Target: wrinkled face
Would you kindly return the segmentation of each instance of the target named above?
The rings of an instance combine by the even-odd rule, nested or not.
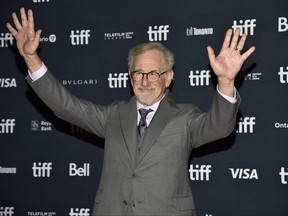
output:
[[[149,106],[159,101],[163,96],[165,92],[166,88],[168,88],[173,79],[174,72],[171,70],[164,74],[160,76],[159,80],[150,82],[145,75],[142,80],[138,81],[133,81],[131,78],[131,81],[134,93],[138,101],[145,106]],[[161,72],[165,71],[165,62],[164,55],[160,51],[156,50],[150,50],[135,57],[134,67],[131,71],[140,70],[146,73],[153,71],[157,71],[160,75]]]

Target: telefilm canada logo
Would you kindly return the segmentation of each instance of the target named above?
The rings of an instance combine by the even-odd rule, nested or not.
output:
[[[115,40],[128,39],[132,39],[134,34],[134,32],[109,32],[111,33],[107,32],[105,33],[104,34],[104,40]]]
[[[42,211],[28,211],[27,214],[27,216],[55,216],[56,214],[56,212],[52,212]]]

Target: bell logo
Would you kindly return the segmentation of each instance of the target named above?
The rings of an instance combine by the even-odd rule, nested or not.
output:
[[[69,176],[90,176],[90,164],[88,163],[84,163],[83,167],[81,167],[77,168],[77,165],[74,163],[70,163],[69,166]]]
[[[229,168],[231,172],[233,180],[234,179],[258,179],[258,177],[257,170],[255,169],[247,169],[239,168],[233,169],[235,168]]]
[[[278,32],[284,32],[288,30],[287,18],[285,17],[279,17],[278,20]]]

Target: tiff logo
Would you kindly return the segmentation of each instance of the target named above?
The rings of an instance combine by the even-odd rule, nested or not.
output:
[[[249,19],[245,20],[240,20],[238,25],[236,20],[233,21],[233,26],[232,26],[234,33],[238,27],[240,30],[240,35],[242,35],[244,33],[248,35],[254,35],[254,30],[256,26],[256,19]]]
[[[152,26],[149,26],[149,28],[147,32],[149,37],[149,41],[160,41],[164,40],[165,41],[167,40],[167,36],[169,31],[169,25],[161,25],[158,27],[159,26],[154,26],[152,30]]]
[[[16,120],[14,119],[2,119],[0,125],[0,134],[3,133],[14,133],[14,128],[16,124],[15,123]]]
[[[50,177],[50,173],[52,169],[52,162],[42,162],[44,163],[38,162],[39,163],[34,162],[33,165],[32,169],[33,171],[33,176],[36,177]]]
[[[287,184],[288,178],[288,168],[286,168],[287,170],[285,173],[285,168],[283,167],[281,167],[281,170],[279,174],[281,177],[281,183],[283,184]]]
[[[280,71],[278,73],[280,78],[280,82],[283,83],[288,83],[288,68],[287,66],[286,69],[287,71],[284,71],[284,67],[280,67]]]
[[[77,208],[73,209],[74,208],[70,208],[69,216],[90,216],[90,209],[86,208],[79,208],[81,209]]]
[[[69,176],[90,176],[90,164],[88,163],[84,163],[83,167],[81,167],[77,168],[77,165],[74,163],[69,163]]]
[[[11,46],[13,43],[13,39],[14,39],[11,33],[1,33],[0,36],[0,48],[7,47],[8,47],[9,43]]]
[[[128,73],[113,73],[115,74],[109,73],[108,81],[109,83],[109,87],[112,88],[123,88],[121,87],[125,88],[127,87],[127,83],[129,78],[128,77]]]
[[[0,207],[0,216],[12,216],[14,213],[14,207]]]
[[[193,86],[207,86],[209,85],[209,81],[211,76],[210,74],[210,70],[200,70],[202,71],[196,70],[195,72],[192,70],[191,69],[189,77],[190,81],[190,85]]]
[[[189,168],[190,178],[192,180],[209,181],[209,177],[211,172],[211,167],[213,166],[209,165],[204,165],[198,166],[200,165],[195,165],[195,168],[191,163],[190,166],[190,170]]]
[[[77,31],[72,30],[70,36],[71,40],[71,44],[74,45],[87,45],[89,43],[90,31],[91,30],[75,30]]]
[[[254,125],[256,125],[255,119],[257,118],[253,117],[246,117],[242,118],[242,116],[239,120],[238,125],[238,130],[235,131],[238,133],[253,133]]]
[[[278,20],[278,32],[284,32],[288,30],[287,18],[285,17],[279,17]]]

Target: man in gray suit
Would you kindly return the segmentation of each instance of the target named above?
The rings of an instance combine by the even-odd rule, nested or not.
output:
[[[218,79],[218,83],[213,102],[209,112],[203,113],[196,106],[189,104],[174,104],[168,89],[174,77],[173,67],[174,61],[172,52],[159,43],[147,43],[138,45],[130,50],[128,61],[129,74],[135,95],[128,101],[116,101],[106,106],[100,105],[75,97],[54,78],[37,54],[41,31],[34,32],[34,24],[32,11],[28,10],[28,18],[25,10],[21,7],[21,24],[14,12],[12,16],[16,28],[7,23],[7,27],[17,40],[17,46],[27,65],[30,73],[27,77],[28,82],[39,96],[54,112],[57,116],[99,136],[105,139],[104,160],[100,184],[97,191],[94,207],[93,215],[192,215],[196,215],[187,170],[189,157],[193,148],[227,136],[233,131],[240,98],[234,86],[234,80],[243,63],[255,49],[254,46],[241,54],[246,38],[245,34],[239,39],[240,30],[238,29],[233,36],[231,28],[227,31],[221,51],[217,57],[211,47],[207,48],[211,66]]]

